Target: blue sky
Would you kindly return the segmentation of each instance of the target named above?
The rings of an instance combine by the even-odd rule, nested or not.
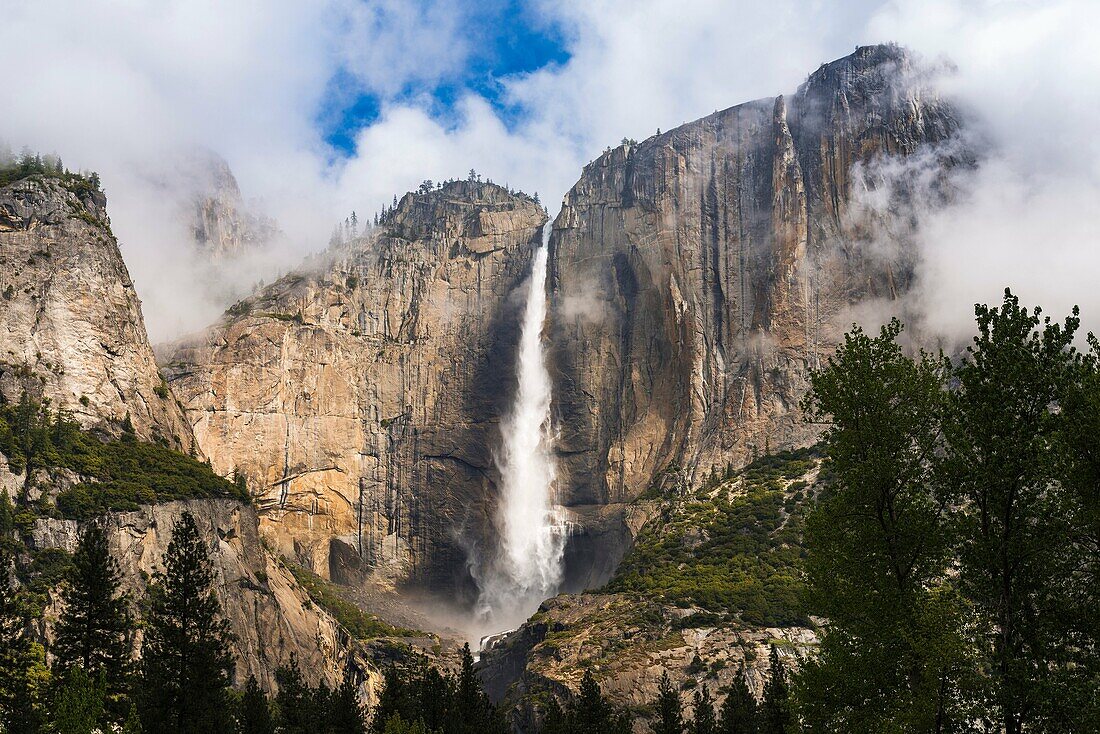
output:
[[[507,101],[502,79],[567,62],[570,56],[561,26],[533,11],[531,5],[515,0],[489,0],[485,2],[459,3],[461,22],[468,30],[467,38],[472,49],[461,65],[437,79],[412,79],[394,93],[386,94],[364,87],[346,67],[339,67],[329,81],[319,107],[317,118],[324,140],[343,156],[355,154],[355,134],[377,120],[384,104],[402,104],[427,100],[431,115],[448,127],[457,123],[456,104],[466,94],[475,94],[487,101],[505,124],[512,126],[519,120],[522,110]]]

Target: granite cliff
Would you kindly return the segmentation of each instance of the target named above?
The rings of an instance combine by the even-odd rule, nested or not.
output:
[[[874,170],[882,162],[919,156],[935,174],[971,160],[956,144],[960,116],[935,90],[936,75],[897,46],[872,46],[817,69],[793,95],[748,102],[645,140],[611,149],[587,166],[565,198],[550,235],[548,357],[554,392],[559,501],[569,509],[572,533],[566,552],[566,590],[597,587],[611,576],[647,516],[630,502],[675,469],[694,482],[714,465],[743,465],[755,455],[814,442],[815,430],[802,422],[798,405],[811,371],[832,351],[856,308],[903,295],[911,281],[915,255],[904,247],[904,221],[892,247],[875,246],[878,213],[860,203],[861,194],[881,185]],[[205,454],[221,474],[245,476],[260,508],[264,533],[285,553],[334,580],[356,584],[368,579],[393,589],[411,583],[468,601],[475,583],[466,568],[488,549],[498,481],[493,454],[513,387],[518,293],[546,215],[534,201],[472,180],[404,197],[385,223],[233,306],[216,325],[171,347],[162,360]],[[904,180],[888,204],[905,211]]]
[[[272,221],[251,211],[243,198],[236,178],[225,159],[211,153],[198,153],[186,163],[181,165],[182,177],[191,194],[188,215],[195,246],[204,255],[215,260],[240,257],[262,249],[275,236],[276,228]]]
[[[46,421],[55,421],[59,410],[70,416],[93,444],[114,441],[106,447],[145,442],[158,444],[145,460],[197,451],[192,432],[174,395],[159,374],[147,337],[138,300],[110,228],[104,193],[88,177],[51,170],[0,184],[0,401],[4,452],[0,450],[0,491],[15,504],[20,520],[5,542],[21,549],[14,557],[17,585],[53,583],[39,578],[40,559],[74,551],[82,525],[79,519],[64,519],[66,509],[57,504],[58,495],[75,487],[95,488],[106,476],[83,475],[69,467],[63,451],[24,444],[11,417],[24,414],[19,403],[47,405]],[[239,684],[253,674],[270,690],[275,670],[296,655],[312,680],[338,683],[345,663],[353,661],[364,674],[364,694],[369,697],[375,681],[372,651],[356,643],[335,618],[313,602],[288,567],[261,544],[256,509],[235,499],[208,498],[146,504],[138,509],[108,512],[105,517],[112,553],[120,564],[124,585],[139,600],[170,539],[172,526],[185,510],[194,515],[206,538],[217,577],[217,595],[235,636],[233,650]],[[57,588],[47,588],[44,614],[35,621],[42,640],[52,640],[52,624],[59,610]],[[144,472],[156,474],[156,466],[143,466]],[[148,494],[159,495],[159,488],[147,487]],[[202,467],[193,458],[178,459]]]
[[[812,443],[816,429],[803,423],[798,404],[807,387],[807,376],[834,348],[859,304],[898,298],[910,285],[914,254],[896,241],[890,249],[872,245],[875,223],[853,199],[878,184],[872,172],[879,162],[919,155],[929,157],[934,173],[968,160],[955,144],[959,115],[934,90],[935,75],[897,46],[872,46],[819,68],[794,94],[742,104],[645,140],[611,149],[587,166],[577,184],[568,192],[550,238],[552,311],[549,335],[556,419],[560,428],[558,489],[584,529],[572,541],[569,576],[572,589],[599,584],[611,574],[631,535],[608,508],[634,499],[670,467],[681,467],[696,479],[714,466],[741,465],[759,453]],[[899,185],[896,204],[902,212],[907,191]]]
[[[146,332],[139,301],[111,230],[104,194],[79,176],[35,176],[20,179],[0,188],[0,391],[9,400],[17,402],[24,391],[49,400],[53,406],[71,412],[84,426],[115,435],[128,419],[139,439],[162,442],[189,453],[194,447],[192,432],[180,408],[160,376]]]
[[[534,200],[489,183],[455,181],[431,191],[405,195],[383,224],[313,259],[301,268],[231,307],[222,320],[206,332],[176,344],[163,358],[169,382],[184,404],[200,445],[219,473],[246,476],[267,533],[281,553],[296,558],[324,576],[353,584],[368,578],[387,588],[409,580],[461,598],[473,594],[467,561],[490,543],[498,422],[513,391],[515,343],[518,337],[518,288],[528,273],[531,254],[548,216]]]

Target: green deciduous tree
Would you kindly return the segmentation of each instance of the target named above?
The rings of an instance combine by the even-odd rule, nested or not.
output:
[[[1031,730],[1071,731],[1090,728],[1100,716],[1096,691],[1100,682],[1100,476],[1100,343],[1090,336],[1093,354],[1083,355],[1074,348],[1079,319],[1076,310],[1060,323],[1022,306],[1008,290],[1000,306],[976,306],[977,337],[954,366],[924,355],[906,357],[896,342],[901,327],[894,321],[875,340],[855,329],[826,368],[813,377],[807,413],[831,424],[824,438],[833,480],[807,524],[808,574],[817,609],[830,620],[817,656],[802,667],[797,682],[797,708],[805,730],[961,731],[977,726],[1013,734]]]
[[[1060,404],[1075,393],[1088,366],[1072,345],[1080,322],[1076,310],[1060,324],[1020,306],[1018,299],[1007,290],[1001,307],[976,306],[978,334],[954,373],[958,384],[945,427],[952,519],[957,529],[960,589],[975,609],[978,621],[977,636],[989,676],[984,703],[1007,734],[1064,722],[1081,702],[1067,696],[1064,678],[1080,675],[1065,664],[1071,647],[1078,643],[1055,612],[1061,607],[1064,577],[1082,552],[1078,522],[1080,497],[1066,473],[1066,454],[1060,438],[1068,416]]]
[[[231,730],[230,706],[228,692],[233,661],[228,649],[231,636],[212,588],[214,577],[207,550],[192,514],[184,512],[173,528],[172,537],[163,561],[164,570],[156,574],[150,588],[150,608],[142,656],[141,703],[143,728],[148,731],[171,731],[183,734],[215,734]]]
[[[946,360],[921,353],[916,359],[906,356],[897,340],[903,328],[895,318],[873,338],[856,326],[824,368],[813,375],[804,407],[812,420],[829,423],[823,439],[833,480],[806,522],[807,572],[814,607],[831,621],[817,657],[806,664],[799,678],[799,706],[804,725],[811,731],[902,729],[939,732],[962,715],[958,701],[966,648],[959,622],[964,610],[946,575],[953,543],[947,517],[947,501],[938,486],[949,368]]]
[[[1070,492],[1068,524],[1071,532],[1069,553],[1060,553],[1049,578],[1057,582],[1055,595],[1056,609],[1044,617],[1056,624],[1063,668],[1073,671],[1074,675],[1058,675],[1052,683],[1054,700],[1072,702],[1064,710],[1072,729],[1085,730],[1091,722],[1100,721],[1100,697],[1089,692],[1100,691],[1100,596],[1100,340],[1089,334],[1091,352],[1082,364],[1082,375],[1062,401],[1064,416],[1061,426],[1061,438],[1066,450],[1066,490]]]

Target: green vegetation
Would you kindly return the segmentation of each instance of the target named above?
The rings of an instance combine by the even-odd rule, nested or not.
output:
[[[129,668],[134,621],[131,613],[129,596],[120,592],[121,578],[117,563],[109,553],[107,535],[100,523],[90,523],[84,530],[66,576],[67,583],[62,586],[63,610],[55,627],[56,640],[51,651],[54,657],[54,674],[65,679],[75,711],[93,710],[97,725],[107,710],[119,718],[130,708],[124,687]],[[83,708],[74,704],[82,701],[93,703]],[[89,688],[90,683],[98,683],[98,688]]]
[[[0,403],[0,450],[8,459],[12,472],[69,469],[84,480],[61,492],[57,498],[56,509],[64,518],[85,519],[110,511],[136,510],[140,505],[184,499],[230,498],[248,502],[248,494],[241,487],[215,474],[208,465],[161,445],[139,442],[130,434],[124,434],[122,439],[105,442],[83,429],[63,411],[55,412],[25,396],[17,405]],[[52,512],[52,508],[44,507],[38,511]]]
[[[206,542],[200,535],[193,516],[185,511],[173,527],[171,540],[162,560],[163,570],[155,574],[149,588],[149,608],[146,614],[139,683],[135,691],[144,731],[171,731],[192,733],[232,731],[229,689],[234,662],[229,647],[232,637],[213,588],[215,574],[209,559]]]
[[[356,639],[367,639],[383,637],[425,637],[430,635],[421,631],[393,626],[376,617],[365,612],[356,605],[342,596],[337,586],[327,581],[309,570],[294,564],[286,563],[296,579],[308,593],[313,602],[329,613]]]
[[[873,338],[856,328],[826,368],[814,376],[806,405],[813,418],[832,422],[824,443],[834,469],[834,482],[807,522],[808,576],[814,605],[830,619],[818,653],[795,677],[796,711],[807,731],[1091,731],[1100,717],[1100,618],[1100,471],[1100,341],[1090,335],[1088,355],[1076,351],[1077,310],[1060,324],[1022,307],[1008,290],[1001,307],[976,306],[978,334],[962,359],[905,354],[897,342],[902,326],[895,320]]]
[[[726,614],[734,614],[742,623],[758,625],[806,624],[801,574],[803,509],[807,485],[800,478],[813,472],[818,463],[812,448],[762,457],[739,472],[730,472],[731,478],[715,483],[711,491],[670,500],[660,515],[641,530],[631,551],[608,586],[608,591],[636,593],[684,607],[697,606],[711,613],[701,621],[717,623]]]
[[[85,194],[100,190],[100,179],[97,173],[82,174],[67,171],[59,157],[32,153],[27,149],[17,158],[0,150],[0,187],[20,180],[36,176],[47,177],[57,180],[68,189],[79,195]]]
[[[265,317],[280,321],[295,323],[300,325],[304,323],[304,317],[300,311],[294,314],[290,314],[277,312],[257,312],[253,315],[257,317]]]

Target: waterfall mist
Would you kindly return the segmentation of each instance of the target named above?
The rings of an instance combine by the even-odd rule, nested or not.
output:
[[[561,509],[553,502],[554,462],[552,452],[553,430],[550,417],[551,383],[545,362],[542,335],[547,305],[545,288],[550,227],[549,222],[543,232],[543,242],[534,254],[517,356],[518,387],[512,408],[501,424],[502,442],[497,461],[501,476],[501,494],[496,520],[499,543],[496,556],[480,576],[479,615],[489,630],[498,631],[516,626],[534,612],[540,602],[556,593],[561,582],[566,525]]]

